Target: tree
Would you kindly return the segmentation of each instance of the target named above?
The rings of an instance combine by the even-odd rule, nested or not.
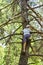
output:
[[[5,44],[6,48],[4,48],[9,50],[6,50],[4,58],[3,57],[4,63],[6,63],[7,65],[11,64],[12,65],[13,65],[15,64],[13,63],[18,64],[20,56],[19,56],[21,51],[21,47],[22,39],[23,38],[21,32],[20,34],[21,31],[26,25],[27,24],[31,25],[31,31],[32,29],[31,36],[32,34],[31,39],[31,45],[35,52],[35,54],[34,54],[32,49],[30,47],[29,50],[29,56],[28,54],[29,58],[28,61],[29,59],[28,63],[26,62],[27,64],[30,64],[31,61],[34,65],[35,62],[35,65],[37,64],[38,65],[38,64],[41,65],[43,62],[42,63],[43,57],[42,58],[43,54],[42,56],[43,52],[42,49],[43,51],[43,23],[42,25],[43,21],[42,23],[43,19],[43,15],[42,12],[43,4],[41,4],[40,5],[40,1],[42,3],[42,0],[36,2],[30,1],[32,2],[28,1],[28,2],[25,0],[11,0],[13,1],[9,0],[10,1],[6,0],[2,0],[1,2],[0,0],[1,5],[0,3],[0,16],[1,14],[0,18],[0,22],[1,20],[0,25],[0,42],[1,44]],[[6,62],[4,59],[5,58],[6,58],[8,60]],[[9,56],[9,62],[8,59],[7,56],[8,58]],[[15,57],[16,59],[14,62]],[[42,57],[37,57],[40,56]],[[8,61],[8,63],[8,64],[7,63],[7,62]],[[7,55],[8,53],[8,56]]]

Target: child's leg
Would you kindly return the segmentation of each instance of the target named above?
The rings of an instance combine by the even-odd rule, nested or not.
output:
[[[26,42],[24,42],[23,45],[23,52],[25,52],[26,46]]]
[[[23,52],[25,52],[26,46],[26,36],[24,36],[23,41]]]

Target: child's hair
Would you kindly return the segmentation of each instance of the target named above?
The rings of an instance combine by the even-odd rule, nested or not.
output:
[[[26,29],[27,28],[31,25],[26,25]]]

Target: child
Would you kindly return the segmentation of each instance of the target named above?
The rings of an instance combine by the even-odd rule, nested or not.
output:
[[[26,45],[26,41],[29,37],[30,39],[31,34],[30,33],[31,30],[29,29],[30,25],[26,25],[26,28],[23,29],[23,52],[25,52]]]

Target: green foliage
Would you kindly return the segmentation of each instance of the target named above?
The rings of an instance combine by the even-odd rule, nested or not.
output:
[[[5,53],[4,52],[4,48],[0,46],[0,65],[2,65],[4,61],[4,58],[3,60]]]
[[[3,39],[3,37],[4,37],[13,33],[18,27],[23,24],[18,22],[22,22],[22,20],[21,17],[20,17],[21,15],[20,14],[16,16],[14,15],[20,12],[21,11],[21,9],[19,5],[18,2],[16,2],[16,0],[14,0],[14,3],[13,4],[9,4],[10,3],[13,1],[13,0],[0,0],[0,39],[2,38],[2,40],[0,40],[0,44],[2,44],[2,45],[0,45],[0,65],[18,65],[19,62],[20,54],[21,53],[21,43],[20,42],[22,42],[21,38],[22,39],[22,35],[13,35],[13,36],[11,36],[11,38],[8,40],[9,37]],[[31,65],[31,63],[34,63],[34,64],[32,64],[32,65],[43,65],[43,61],[42,60],[43,60],[43,58],[42,57],[31,57],[28,59],[28,65],[30,63],[30,65]],[[39,51],[37,51],[43,42],[43,41],[40,41],[40,40],[39,41],[33,42],[31,44],[32,45],[36,53],[36,54],[39,54],[40,53],[40,54],[43,54],[43,51],[42,50],[43,50],[43,47]],[[38,22],[34,19],[30,23],[34,28],[40,31],[41,27]],[[32,39],[32,41],[40,38],[42,38],[41,35],[36,33],[36,34],[32,34],[31,39]],[[38,9],[38,10],[37,9],[35,10],[37,13],[40,13],[39,15],[41,17],[41,15],[43,15],[42,13],[42,9]],[[22,27],[21,27],[16,31],[16,33],[20,33],[22,31]],[[30,9],[28,12],[29,13],[35,16],[36,17],[35,14],[33,14],[33,12]],[[31,48],[29,49],[29,54],[31,54],[31,53],[33,54],[33,52]],[[29,20],[31,20],[33,17],[32,16],[28,16]],[[31,2],[31,3],[29,3],[31,6],[32,4],[37,4],[37,3]],[[40,2],[43,2],[43,0],[41,0],[38,2],[38,4],[40,4]],[[33,32],[36,31],[32,29]],[[14,17],[18,17],[18,18],[14,18]],[[5,6],[7,6],[5,7]],[[15,23],[15,22],[17,22]],[[15,2],[16,2],[16,3]],[[8,4],[9,4],[9,5]],[[8,5],[8,6],[7,5]],[[40,10],[40,11],[39,11]],[[41,13],[40,12],[41,12]],[[20,16],[19,15],[20,15]],[[18,16],[19,16],[19,17]],[[7,23],[6,23],[7,22]],[[19,42],[19,43],[18,42]],[[5,44],[5,45],[4,45]],[[3,46],[4,45],[4,46]],[[42,46],[43,46],[43,45]]]

